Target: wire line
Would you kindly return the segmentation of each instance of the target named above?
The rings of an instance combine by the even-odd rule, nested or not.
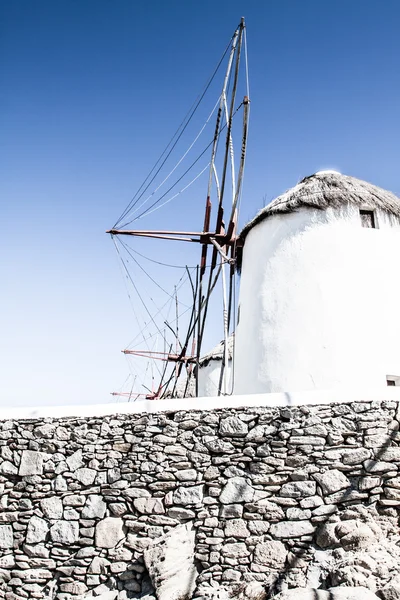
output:
[[[152,169],[141,185],[129,204],[116,223],[113,228],[117,228],[119,224],[140,199],[150,186],[168,159],[193,117],[198,107],[206,94],[222,63],[229,48],[231,41],[230,40],[212,75],[207,83],[203,92],[198,100],[196,99],[192,106],[189,110],[184,119],[169,142]],[[144,186],[154,170],[166,152],[181,128],[183,128],[159,167],[147,185],[142,191],[138,198],[136,198],[143,186]]]

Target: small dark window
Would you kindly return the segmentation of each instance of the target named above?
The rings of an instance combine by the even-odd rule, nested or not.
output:
[[[388,375],[387,375],[386,379],[387,383],[387,386],[400,386],[400,376]]]
[[[374,211],[370,210],[360,210],[361,223],[363,227],[370,228],[376,228],[375,217]]]
[[[396,382],[395,381],[391,379],[387,379],[387,386],[396,386]]]

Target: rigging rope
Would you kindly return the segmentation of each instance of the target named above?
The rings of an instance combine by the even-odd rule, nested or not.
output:
[[[159,265],[171,268],[183,269],[184,270],[188,268],[189,269],[196,269],[197,265],[193,266],[183,265],[174,265],[155,260],[144,255],[138,251],[134,249],[125,242],[125,244],[129,247],[131,251],[140,256],[146,260]]]
[[[191,186],[208,168],[210,163],[209,162],[196,177],[189,183],[178,192],[160,205],[146,212],[144,216],[147,216],[158,210],[173,200]],[[136,220],[143,217],[138,217]]]
[[[132,254],[129,247],[121,240],[119,240],[121,244],[132,259],[145,274],[155,285],[169,297],[174,299],[174,297],[161,286],[146,270],[138,261]],[[187,305],[180,301],[178,302],[183,306],[188,307]]]
[[[186,151],[181,157],[174,167],[164,179],[145,200],[134,210],[132,214],[136,212],[149,201],[164,184],[168,180],[178,167],[193,147],[203,132],[205,128],[209,122],[217,107],[220,100],[219,97],[215,105],[204,124],[195,138]]]
[[[150,207],[141,213],[133,219],[124,223],[120,228],[124,228],[131,223],[139,219],[143,216],[149,213],[149,211],[161,201],[188,173],[202,157],[213,144],[214,143],[214,139],[210,141],[210,142],[195,160],[191,164],[181,176],[177,179],[173,185],[169,187],[167,191],[162,194],[159,199],[154,202]],[[243,103],[241,103],[232,115],[232,119],[236,114],[241,107]],[[226,124],[219,130],[218,138],[227,126]]]
[[[119,249],[113,237],[114,245],[116,249],[117,254],[121,261],[121,263],[125,271],[127,277],[131,282],[135,290],[142,302],[151,319],[154,323],[157,329],[159,329],[151,316],[137,289],[127,268],[119,251]],[[129,299],[130,299],[133,312],[137,322],[137,323],[140,328],[139,320],[130,295],[127,289]],[[156,365],[160,375],[161,377],[161,372],[158,367],[158,365]],[[146,341],[147,348],[150,352],[150,348]]]
[[[113,228],[116,229],[129,212],[137,203],[150,186],[168,159],[193,117],[198,107],[202,101],[217,73],[221,65],[230,46],[231,40],[230,40],[212,75],[207,83],[203,92],[194,102],[180,125],[155,164],[122,214],[115,224]],[[147,185],[142,191],[138,198],[137,197],[140,191],[147,181],[161,160],[161,164]],[[178,136],[169,151],[167,150],[177,135]],[[162,161],[164,154],[168,151],[166,157]],[[182,130],[179,134],[180,128]]]
[[[148,328],[149,324],[147,322],[143,328],[133,339],[129,345],[133,344],[144,331]],[[154,318],[158,316],[168,303],[171,306],[172,301],[170,299],[166,301],[166,302],[158,311],[158,312],[154,314]],[[178,283],[177,289],[179,290],[184,284],[187,278],[187,274],[186,273],[180,277],[182,278],[178,281],[182,281],[182,282],[179,287],[179,282]],[[182,312],[180,316],[182,316],[187,313],[190,309],[190,308]],[[173,323],[174,321],[175,320],[170,321]],[[169,314],[169,310],[168,313],[166,314]]]

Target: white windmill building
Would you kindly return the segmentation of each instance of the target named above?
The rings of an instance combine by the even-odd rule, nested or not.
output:
[[[234,365],[234,394],[240,394],[335,388],[339,387],[400,385],[400,200],[392,193],[360,180],[332,171],[322,171],[308,177],[260,211],[243,229],[241,236],[243,242],[238,324],[236,334]]]

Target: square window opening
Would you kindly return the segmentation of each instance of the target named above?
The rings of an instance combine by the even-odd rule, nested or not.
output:
[[[388,375],[386,376],[387,386],[395,386],[400,387],[400,376]]]
[[[360,215],[362,227],[369,228],[377,228],[375,214],[376,213],[372,210],[364,210],[360,209]]]

